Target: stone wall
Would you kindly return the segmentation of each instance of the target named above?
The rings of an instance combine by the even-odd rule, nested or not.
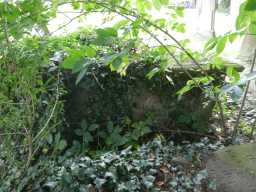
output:
[[[157,130],[179,129],[183,129],[195,131],[207,131],[214,103],[208,99],[202,94],[201,90],[196,88],[183,96],[179,96],[175,93],[182,88],[189,79],[186,74],[179,69],[175,69],[167,75],[173,79],[173,84],[166,79],[165,74],[157,76],[149,80],[145,76],[150,69],[147,65],[137,66],[129,66],[128,74],[124,78],[112,72],[105,68],[100,69],[97,74],[92,75],[88,74],[78,86],[74,85],[75,77],[67,85],[71,92],[66,99],[66,115],[67,121],[70,127],[77,128],[82,120],[85,119],[89,122],[96,123],[103,125],[109,120],[120,123],[124,117],[128,117],[133,121],[146,120],[149,116],[152,120],[152,127]],[[195,76],[201,76],[200,72],[191,69],[190,72]]]

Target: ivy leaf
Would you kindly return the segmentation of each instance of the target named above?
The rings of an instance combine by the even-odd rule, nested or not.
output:
[[[84,139],[86,143],[89,143],[93,141],[93,138],[90,132],[85,132],[83,135]]]
[[[95,131],[98,127],[99,129],[99,125],[97,124],[93,124],[89,126],[89,131]]]
[[[106,179],[102,179],[97,177],[94,182],[97,188],[97,189],[101,189],[102,185],[108,181]]]
[[[153,187],[155,179],[155,177],[151,175],[147,176],[143,178],[143,183],[147,189],[149,189]]]
[[[77,136],[82,136],[83,134],[83,130],[79,129],[75,129],[74,131]]]
[[[62,140],[58,143],[58,147],[57,148],[61,151],[65,149],[67,145],[67,144],[66,140]]]

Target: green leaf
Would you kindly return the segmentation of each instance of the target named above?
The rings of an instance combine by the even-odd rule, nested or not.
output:
[[[216,38],[212,38],[209,40],[208,41],[205,45],[204,47],[204,51],[207,52],[213,49],[213,47],[214,49],[217,44],[217,42]]]
[[[75,129],[74,131],[77,136],[82,136],[83,134],[83,130],[81,129]]]
[[[57,146],[58,150],[60,150],[61,151],[65,149],[67,145],[67,144],[66,140],[61,140],[58,144],[58,148]]]
[[[61,67],[63,67],[65,69],[71,69],[75,66],[74,65],[82,62],[84,58],[84,54],[82,50],[70,49],[66,49],[67,53],[68,53],[68,57],[61,63]]]
[[[180,24],[176,26],[176,28],[177,32],[184,33],[185,31],[185,24]]]
[[[94,131],[99,128],[99,125],[97,124],[93,124],[89,126],[89,131]]]
[[[236,33],[232,33],[228,35],[229,42],[232,43],[233,43],[238,36],[238,34]]]
[[[150,10],[152,6],[152,4],[147,0],[136,0],[136,7],[139,13],[145,13],[146,9],[149,9]]]
[[[236,69],[233,67],[228,67],[226,73],[229,78],[231,78],[232,81],[238,81],[240,78],[240,76]]]
[[[75,63],[72,69],[72,73],[74,74],[79,72],[83,69],[84,65],[85,64],[80,63],[76,63],[76,65]]]
[[[225,36],[220,38],[219,38],[217,42],[216,49],[217,54],[220,54],[225,48],[227,40],[227,36]]]
[[[122,20],[120,21],[119,21],[112,27],[117,30],[127,25],[129,22],[128,20]]]
[[[54,143],[53,142],[53,135],[51,134],[49,134],[47,138],[47,142],[50,144]]]
[[[239,15],[236,20],[236,29],[239,30],[240,30],[248,26],[250,22],[250,14],[249,16],[248,11],[245,10],[246,2],[245,2],[241,4],[239,12]]]
[[[164,19],[157,19],[155,22],[159,27],[164,28],[166,25],[166,20]]]
[[[74,10],[75,9],[76,10],[80,8],[80,3],[78,2],[72,2],[71,4]]]
[[[96,52],[92,47],[86,46],[85,48],[84,46],[85,55],[92,58],[96,56]]]
[[[165,5],[169,5],[169,0],[160,0],[161,4],[167,6]]]
[[[122,58],[123,57],[119,56],[115,58],[111,64],[111,69],[114,71],[118,71],[120,68],[122,64]]]
[[[251,22],[249,26],[249,29],[250,33],[255,34],[256,34],[256,20],[255,22]]]
[[[108,28],[101,28],[96,30],[97,35],[105,38],[112,37],[117,37],[117,33],[116,29],[110,27]]]
[[[81,123],[81,128],[84,130],[86,130],[88,126],[88,125],[86,121],[86,120],[83,119]]]
[[[183,17],[184,15],[184,8],[183,7],[179,7],[175,9],[176,16],[177,14],[179,17]]]
[[[153,6],[158,10],[160,10],[162,5],[161,0],[152,0]]]
[[[113,43],[114,39],[117,38],[118,34],[116,29],[114,28],[112,28],[108,27],[110,28],[97,29],[96,32],[97,36],[95,42],[98,45],[107,45]]]
[[[223,63],[222,59],[219,57],[214,57],[212,60],[212,64],[213,68],[222,69],[223,69],[224,66]]]
[[[156,68],[152,69],[149,73],[148,72],[146,76],[148,76],[146,77],[150,79],[157,74],[160,70],[159,68]]]
[[[79,84],[79,83],[84,77],[88,69],[88,67],[84,67],[79,73],[78,75],[75,83],[77,84],[75,85]]]
[[[248,11],[255,11],[256,9],[256,0],[247,0],[245,6],[245,10]]]
[[[90,132],[86,131],[88,132],[86,132],[83,134],[84,138],[84,141],[87,143],[89,143],[93,141],[93,138]]]
[[[186,86],[185,86],[178,91],[177,92],[178,95],[182,95],[188,92],[195,87],[193,86],[192,86],[187,83]]]

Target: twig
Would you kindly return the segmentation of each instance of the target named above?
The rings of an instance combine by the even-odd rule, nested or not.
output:
[[[69,20],[70,21],[62,25],[54,31],[53,31],[48,35],[51,35],[55,33],[61,29],[65,28],[65,27],[75,20],[84,15],[86,13],[82,13],[78,15]]]
[[[84,15],[91,13],[103,13],[103,11],[91,11],[89,12],[77,12],[75,13],[80,13],[80,14],[72,18],[69,18],[68,16],[69,21],[66,23],[62,25],[54,31],[48,34],[51,35],[52,35],[58,31],[64,28],[75,20]],[[62,12],[62,14],[64,13],[66,12]]]
[[[245,91],[243,97],[239,112],[235,123],[233,132],[232,137],[232,139],[233,143],[237,135],[238,131],[238,129],[239,125],[242,112],[242,110],[244,106],[246,99],[247,94],[249,89],[250,81],[251,80],[249,80],[246,85]],[[254,51],[254,55],[251,67],[250,72],[254,72],[253,71],[255,65],[256,57],[256,48]]]

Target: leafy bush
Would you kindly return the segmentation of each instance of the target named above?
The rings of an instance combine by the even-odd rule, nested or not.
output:
[[[61,128],[64,120],[63,113],[63,103],[60,98],[65,94],[64,86],[62,82],[62,78],[56,67],[57,66],[51,66],[49,59],[50,52],[46,50],[42,41],[38,38],[26,38],[19,42],[13,44],[11,48],[5,51],[0,49],[0,55],[4,57],[1,59],[0,64],[2,67],[0,73],[0,116],[1,114],[0,125],[1,129],[0,134],[0,143],[5,149],[6,153],[1,153],[1,158],[9,159],[10,163],[16,164],[25,164],[29,165],[33,159],[33,155],[37,153],[38,149],[45,143],[47,135]],[[0,172],[0,178],[4,173],[5,172]],[[40,131],[47,127],[47,131]]]

